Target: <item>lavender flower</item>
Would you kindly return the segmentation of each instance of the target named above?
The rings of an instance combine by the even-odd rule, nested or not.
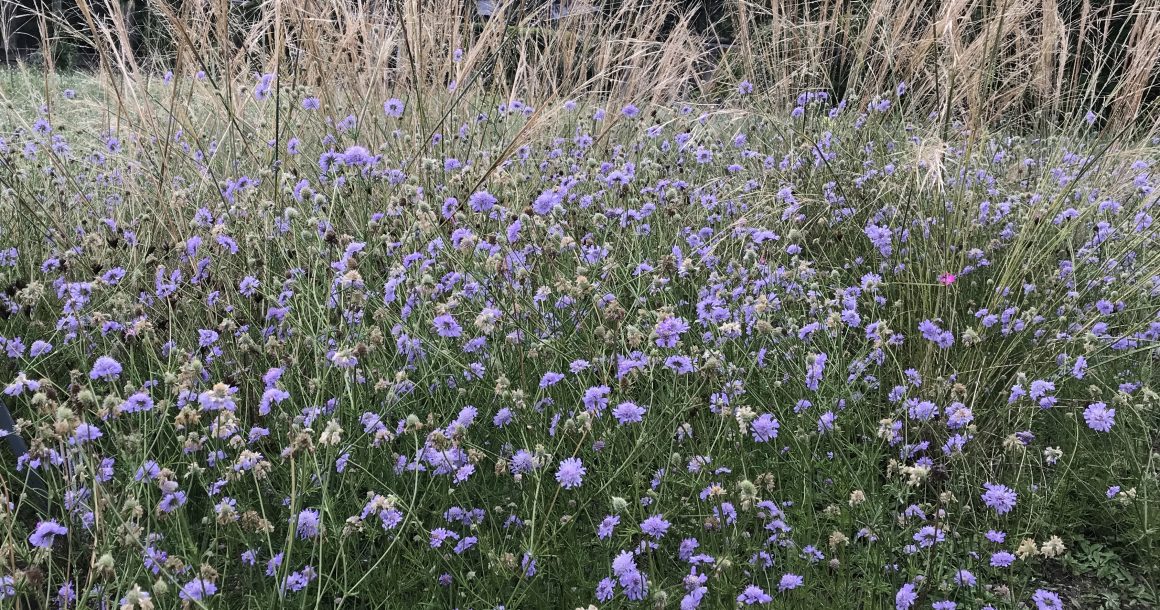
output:
[[[55,540],[55,536],[67,534],[68,529],[54,520],[49,520],[40,522],[29,537],[29,543],[40,548],[50,548]]]
[[[767,604],[772,601],[772,597],[761,588],[753,584],[747,586],[737,598],[737,602],[746,605],[750,605]]]
[[[118,378],[122,371],[122,365],[112,358],[107,356],[101,356],[95,362],[89,374],[90,379],[96,380],[101,379],[107,381],[112,381]]]
[[[560,462],[556,475],[556,480],[566,489],[572,489],[580,486],[587,471],[579,458],[571,457],[565,459]]]
[[[983,484],[986,490],[981,497],[984,503],[1001,515],[1010,512],[1015,506],[1017,497],[1015,492],[1009,488],[1003,485],[990,483]]]
[[[1110,432],[1115,422],[1114,420],[1116,409],[1112,408],[1108,408],[1106,404],[1102,402],[1097,402],[1086,407],[1083,416],[1086,423],[1090,429],[1100,432]]]

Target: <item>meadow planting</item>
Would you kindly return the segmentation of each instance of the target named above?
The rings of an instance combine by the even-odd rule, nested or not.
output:
[[[953,113],[911,108],[906,82],[838,99],[824,91],[784,92],[737,80],[713,101],[611,103],[594,97],[532,101],[483,95],[423,97],[406,90],[351,104],[268,72],[230,90],[242,103],[237,116],[189,106],[180,120],[101,122],[94,88],[49,88],[5,110],[0,152],[0,395],[16,424],[0,433],[23,448],[0,459],[0,606],[8,608],[230,609],[253,608],[831,608],[969,610],[1153,607],[1158,559],[1160,264],[1157,147],[1080,112],[1069,130],[1032,135],[970,127]],[[193,71],[156,78],[144,91],[158,100],[220,95],[223,85]]]

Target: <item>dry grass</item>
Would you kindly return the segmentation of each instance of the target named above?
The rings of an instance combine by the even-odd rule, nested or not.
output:
[[[1160,83],[1160,0],[1138,0],[1128,7],[1055,0],[896,0],[727,0],[726,12],[735,43],[720,61],[711,61],[714,41],[693,33],[684,3],[673,0],[624,0],[614,15],[583,14],[550,21],[546,10],[518,11],[519,0],[498,4],[496,17],[482,23],[474,14],[473,3],[456,0],[265,0],[242,11],[230,0],[174,3],[170,0],[143,0],[164,23],[173,40],[170,57],[162,58],[178,75],[205,70],[220,90],[218,104],[232,116],[246,99],[237,92],[259,72],[275,72],[318,91],[329,103],[383,99],[407,90],[426,115],[439,116],[449,108],[425,103],[423,93],[442,92],[455,82],[456,96],[439,96],[443,105],[486,90],[490,95],[539,102],[594,94],[620,101],[661,101],[691,94],[721,95],[745,77],[782,99],[810,87],[872,95],[905,80],[911,88],[910,103],[945,112],[976,126],[1029,119],[1054,124],[1071,122],[1092,107],[1100,107],[1109,127],[1152,123],[1148,92]],[[88,31],[75,33],[98,50],[102,75],[118,100],[118,112],[141,112],[144,106],[126,82],[139,82],[156,69],[157,58],[135,56],[121,3],[108,0],[76,0]],[[452,61],[456,48],[465,50],[462,60]]]

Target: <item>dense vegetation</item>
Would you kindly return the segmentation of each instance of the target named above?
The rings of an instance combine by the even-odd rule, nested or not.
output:
[[[405,51],[386,59],[332,29],[294,30],[302,55],[283,66],[280,53],[220,56],[210,28],[187,15],[175,23],[174,70],[154,73],[112,46],[92,74],[12,69],[0,81],[0,400],[16,422],[0,432],[16,451],[0,458],[0,605],[21,608],[682,608],[746,606],[966,610],[1156,607],[1158,561],[1160,250],[1157,243],[1157,140],[1140,123],[1144,106],[1076,107],[1092,97],[1064,97],[1032,114],[983,94],[1011,80],[1001,69],[971,75],[953,60],[941,68],[952,80],[857,84],[841,99],[828,87],[795,89],[808,72],[781,75],[726,58],[708,77],[678,42],[607,44],[536,30],[538,53],[512,52],[510,29],[489,22],[465,51],[424,27],[402,31]],[[583,70],[570,62],[600,48]],[[1034,100],[1030,84],[1011,99]]]

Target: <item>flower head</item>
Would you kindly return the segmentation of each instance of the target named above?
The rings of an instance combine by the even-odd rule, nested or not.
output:
[[[1016,506],[1017,495],[1014,491],[1004,485],[989,483],[983,484],[986,490],[981,497],[984,503],[1001,515],[1009,512]]]
[[[108,356],[101,356],[95,362],[89,374],[90,379],[96,380],[101,379],[108,381],[116,380],[122,372],[122,366],[114,359]]]
[[[559,463],[558,469],[556,475],[556,480],[566,489],[571,489],[581,486],[583,478],[587,471],[579,458],[571,457],[563,460]]]
[[[66,534],[68,529],[54,520],[40,522],[29,537],[29,542],[34,546],[41,548],[48,548],[52,546],[56,536]]]

